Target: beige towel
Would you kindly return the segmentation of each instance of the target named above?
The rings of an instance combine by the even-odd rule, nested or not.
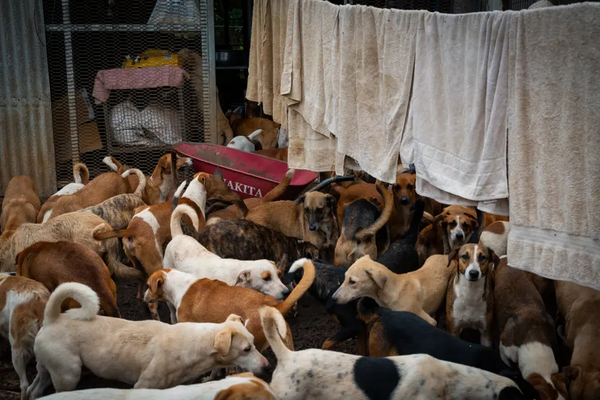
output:
[[[336,142],[334,136],[326,136],[316,132],[312,128],[297,111],[290,108],[288,118],[288,132],[294,132],[289,135],[288,158],[288,164],[290,168],[311,170],[317,172],[326,172],[334,170]]]
[[[246,98],[263,104],[263,112],[272,116],[274,121],[284,126],[287,124],[287,100],[280,95],[281,75],[287,28],[288,0],[255,0],[254,4],[249,64],[249,71]]]
[[[388,182],[395,182],[401,140],[406,120],[413,74],[416,32],[426,12],[422,11],[404,11],[358,6],[341,6],[339,14],[339,23],[335,37],[335,50],[332,55],[333,92],[327,112],[327,125],[337,138],[337,153],[353,158],[366,171],[377,179]],[[336,162],[336,172],[343,173],[345,157],[338,156]]]
[[[512,228],[508,240],[508,261],[511,266],[532,272],[551,279],[566,280],[600,290],[600,50],[598,46],[600,35],[600,3],[585,3],[573,5],[522,11],[512,17],[510,33],[510,95],[508,147],[508,164],[511,195],[510,210]]]
[[[432,187],[467,200],[480,201],[508,198],[508,188],[506,162],[506,105],[508,82],[508,72],[506,68],[508,14],[500,12],[489,12],[458,15],[427,13],[417,34],[415,69],[410,116],[403,141],[401,155],[403,163],[414,163],[419,178],[430,183]],[[428,193],[423,187],[418,189],[421,195],[435,198],[434,193]]]

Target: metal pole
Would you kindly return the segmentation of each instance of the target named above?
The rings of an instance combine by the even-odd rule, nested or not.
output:
[[[217,144],[219,140],[217,133],[217,110],[216,106],[217,98],[215,68],[215,49],[214,26],[214,5],[213,0],[200,0],[201,29],[202,56],[203,92],[203,98],[204,136],[204,142]]]
[[[66,73],[69,119],[69,128],[71,139],[71,150],[73,163],[79,162],[79,142],[77,122],[76,103],[76,90],[74,73],[73,60],[72,37],[71,31],[67,29],[64,32],[65,54]],[[69,0],[62,0],[62,4],[63,24],[70,25]]]

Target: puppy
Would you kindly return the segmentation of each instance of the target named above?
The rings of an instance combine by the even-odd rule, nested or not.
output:
[[[427,354],[438,359],[485,370],[512,379],[519,387],[527,399],[539,398],[537,391],[521,377],[519,372],[511,370],[509,366],[503,362],[498,352],[489,347],[467,342],[429,324],[421,318],[410,312],[404,311],[393,311],[380,307],[371,299],[360,299],[358,306],[358,312],[362,321],[372,326],[369,337],[369,355],[375,357],[384,357],[400,355]]]
[[[74,213],[63,214],[42,224],[24,224],[16,230],[14,235],[10,237],[0,249],[0,272],[14,272],[17,268],[16,260],[19,253],[35,243],[42,241],[54,242],[63,241],[69,241],[81,244],[90,248],[102,257],[111,273],[120,278],[130,278],[143,279],[142,273],[136,269],[128,267],[119,261],[119,245],[117,240],[113,239],[102,242],[97,241],[93,236],[110,228],[103,219],[92,213],[72,212]]]
[[[421,263],[424,263],[427,258],[435,254],[449,254],[455,249],[469,242],[472,234],[478,226],[476,212],[470,208],[459,206],[450,206],[445,208],[441,214],[437,215],[433,224],[423,229],[419,235],[416,246]]]
[[[48,219],[49,220],[66,213],[76,211],[99,204],[108,199],[119,194],[132,193],[141,198],[144,189],[146,184],[146,178],[140,170],[136,169],[131,169],[119,175],[113,172],[103,173],[88,183],[85,187],[73,194],[61,196],[56,202]],[[139,184],[135,187],[131,187],[127,178],[132,173],[138,176]]]
[[[152,205],[166,201],[169,193],[176,188],[173,171],[171,154],[165,154],[159,160],[151,176],[147,177],[146,182],[141,197],[145,204]],[[114,171],[121,174],[130,169],[119,162],[113,157],[107,156],[102,161]],[[177,169],[192,165],[192,158],[182,157],[177,157],[175,164]],[[131,187],[137,187],[140,176],[134,176],[129,176],[128,180]]]
[[[113,230],[122,229],[126,229],[134,215],[134,210],[138,208],[146,205],[141,198],[133,194],[123,194],[112,197],[97,205],[83,209],[81,212],[90,212],[97,215],[109,223],[109,224]]]
[[[68,184],[49,198],[44,203],[40,209],[37,218],[38,223],[46,222],[49,218],[51,214],[51,211],[55,204],[61,196],[73,194],[85,186],[89,181],[89,171],[85,164],[80,163],[76,163],[73,167],[74,182]]]
[[[121,316],[117,305],[116,286],[105,263],[93,250],[83,245],[71,242],[61,241],[57,242],[37,242],[17,255],[17,274],[41,282],[48,290],[53,291],[61,284],[67,282],[77,282],[87,285],[93,289],[100,298],[100,306],[106,316],[117,317]],[[69,300],[67,308],[75,308],[80,306]]]
[[[600,332],[600,321],[597,316],[600,305],[600,292],[590,288],[580,286],[571,282],[555,281],[556,296],[559,310],[566,322],[564,333],[565,344],[573,351],[569,366],[563,368],[562,372],[553,374],[552,381],[555,387],[564,398],[571,400],[595,400],[600,399],[600,348],[597,343]]]
[[[508,364],[512,362],[518,364],[522,375],[539,393],[543,400],[563,399],[552,385],[551,376],[559,371],[552,348],[555,343],[554,325],[551,317],[546,312],[542,298],[531,281],[526,277],[524,272],[508,266],[504,257],[495,272],[494,304],[496,322],[500,333],[500,343],[499,348],[502,359]]]
[[[253,337],[243,325],[240,317],[234,315],[224,318],[225,322],[218,324],[182,324],[170,325],[155,321],[130,321],[109,317],[97,316],[99,298],[93,290],[82,284],[72,282],[60,285],[50,297],[44,314],[44,328],[37,336],[34,347],[38,373],[28,392],[32,399],[38,398],[50,383],[50,378],[57,392],[69,391],[75,389],[80,379],[82,366],[86,367],[97,376],[106,379],[118,380],[132,385],[136,388],[169,388],[192,380],[213,369],[235,365],[258,373],[268,365],[267,360],[255,349]],[[66,298],[72,298],[81,304],[81,308],[69,310],[60,315],[60,305]]]
[[[256,377],[251,373],[244,373],[230,376],[222,380],[191,385],[181,385],[173,388],[160,390],[156,389],[112,389],[106,388],[81,390],[70,392],[57,393],[43,398],[47,400],[103,400],[107,399],[120,400],[161,400],[165,399],[192,400],[212,399],[217,400],[277,400],[268,383]]]
[[[493,305],[493,281],[494,267],[499,264],[499,259],[494,252],[483,245],[467,244],[452,251],[448,258],[448,267],[455,261],[446,296],[446,320],[448,332],[455,336],[460,337],[462,330],[468,328],[477,329],[480,333],[480,343],[486,346],[492,346]]]
[[[197,279],[192,275],[173,269],[166,269],[155,272],[148,280],[149,289],[145,293],[144,299],[148,302],[159,300],[167,301],[175,306],[178,322],[214,322],[221,321],[235,310],[243,319],[247,321],[246,326],[255,338],[255,345],[261,352],[268,347],[260,322],[258,310],[265,305],[273,306],[285,315],[291,310],[296,301],[301,298],[311,285],[314,279],[314,267],[312,263],[304,258],[295,262],[301,264],[305,271],[304,277],[285,300],[279,303],[271,296],[264,295],[254,290],[244,287],[230,286],[223,282],[217,280],[203,279]],[[287,326],[286,342],[289,347],[293,348],[291,333]]]
[[[479,239],[479,242],[494,251],[498,257],[505,256],[507,253],[507,247],[508,237],[511,226],[510,222],[502,221],[497,221],[487,226],[482,232]]]
[[[436,359],[424,354],[385,358],[371,358],[314,349],[293,352],[287,348],[281,338],[286,332],[284,319],[278,311],[270,307],[264,307],[259,311],[265,334],[277,359],[277,365],[271,383],[271,388],[279,398],[288,400],[315,399],[341,400],[346,399],[414,399],[418,400],[443,399],[520,399],[524,398],[514,382],[507,378],[485,371]]]
[[[223,258],[212,253],[194,239],[184,234],[180,225],[181,215],[186,214],[193,220],[197,217],[191,209],[180,205],[175,210],[171,218],[171,230],[172,238],[165,251],[163,262],[163,268],[174,268],[192,275],[197,279],[204,278],[219,280],[231,286],[241,286],[256,290],[266,295],[272,296],[279,300],[283,299],[289,292],[286,286],[280,281],[275,263],[266,259],[251,261]]]
[[[0,217],[0,223],[2,231],[0,238],[0,243],[10,237],[18,227],[25,223],[35,223],[40,206],[40,200],[34,183],[32,179],[26,176],[15,176],[10,181],[4,194],[4,198],[2,202],[2,213]]]
[[[241,151],[248,152],[253,152],[256,150],[256,146],[254,142],[257,141],[258,143],[258,136],[263,133],[263,129],[259,129],[247,136],[237,136],[232,138],[229,142],[226,147],[233,148]]]
[[[381,213],[376,210],[375,206],[368,201],[363,199],[350,204],[345,213],[341,233],[335,247],[335,252],[334,265],[348,266],[363,256],[368,255],[374,259],[387,250],[389,243],[389,233],[386,225],[392,213],[394,203],[392,193],[381,184],[377,184],[377,190],[384,199],[384,207]]]
[[[403,274],[396,274],[390,271],[384,266],[374,261],[368,256],[364,256],[354,263],[346,272],[344,282],[337,291],[333,294],[332,299],[337,302],[342,304],[361,297],[371,297],[381,306],[397,311],[409,311],[413,312],[431,324],[436,325],[436,320],[429,315],[437,312],[445,296],[449,278],[452,270],[447,267],[448,261],[445,256],[436,255],[429,258],[421,268],[415,271]]]
[[[276,261],[279,275],[284,276],[288,271],[294,260],[305,257],[315,259],[319,258],[319,251],[312,244],[298,241],[279,232],[246,220],[232,220],[221,222],[215,225],[209,225],[205,231],[199,234],[198,241],[211,252],[223,258],[229,258],[243,260],[257,260],[264,259]]]
[[[29,385],[26,368],[33,355],[34,341],[43,321],[44,308],[50,295],[49,291],[40,283],[25,277],[11,276],[5,273],[0,273],[0,334],[10,342],[13,366],[19,377],[22,400],[27,399],[26,392]]]

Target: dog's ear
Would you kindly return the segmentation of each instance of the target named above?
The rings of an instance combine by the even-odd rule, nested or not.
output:
[[[336,183],[332,183],[331,186],[339,195],[342,195],[346,189],[342,186]]]
[[[231,348],[232,339],[233,333],[229,328],[225,328],[217,334],[215,338],[214,347],[221,357],[226,357],[229,352]]]
[[[374,268],[368,268],[364,270],[366,274],[380,289],[384,288],[387,281],[387,275],[378,269]]]
[[[242,324],[244,324],[244,322],[243,318],[238,315],[234,314],[230,314],[226,320],[226,322],[238,322]]]
[[[249,270],[244,270],[240,272],[234,285],[234,286],[238,286],[244,283],[247,283],[251,281],[251,271]]]
[[[191,158],[177,156],[176,163],[176,168],[179,169],[187,165],[191,165]]]
[[[569,397],[568,387],[570,382],[567,382],[567,380],[563,372],[559,372],[551,375],[551,380],[554,387],[563,398],[568,399]]]
[[[468,214],[464,214],[467,219],[468,219],[473,230],[478,228],[478,224],[477,219],[472,217],[472,216]]]
[[[164,283],[165,279],[164,275],[164,271],[160,270],[159,270],[150,275],[148,279],[147,283],[150,289],[153,293],[156,293],[159,287],[161,287]]]
[[[447,215],[444,213],[442,213],[435,217],[435,224],[439,227],[445,229],[447,225],[447,221],[446,223],[445,218]]]
[[[491,248],[487,247],[489,253],[489,257],[490,261],[492,261],[494,265],[494,269],[498,267],[500,260],[496,253]]]
[[[333,195],[327,194],[326,197],[326,203],[329,208],[334,211],[336,210],[337,206],[337,201],[335,197]]]
[[[448,267],[451,265],[452,261],[456,259],[457,258],[460,247],[458,247],[451,251],[451,252],[448,257],[448,261],[447,266]]]
[[[305,194],[302,195],[296,199],[296,205],[299,205],[304,203],[305,198]]]
[[[218,167],[213,174],[212,176],[215,178],[223,180],[223,176],[220,170],[219,169]]]

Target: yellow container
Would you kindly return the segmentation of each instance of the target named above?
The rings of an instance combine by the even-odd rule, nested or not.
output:
[[[182,66],[182,58],[177,54],[163,50],[149,49],[139,55],[138,57],[126,59],[122,67],[126,69],[137,68],[143,68],[163,66],[167,65],[174,66]]]

